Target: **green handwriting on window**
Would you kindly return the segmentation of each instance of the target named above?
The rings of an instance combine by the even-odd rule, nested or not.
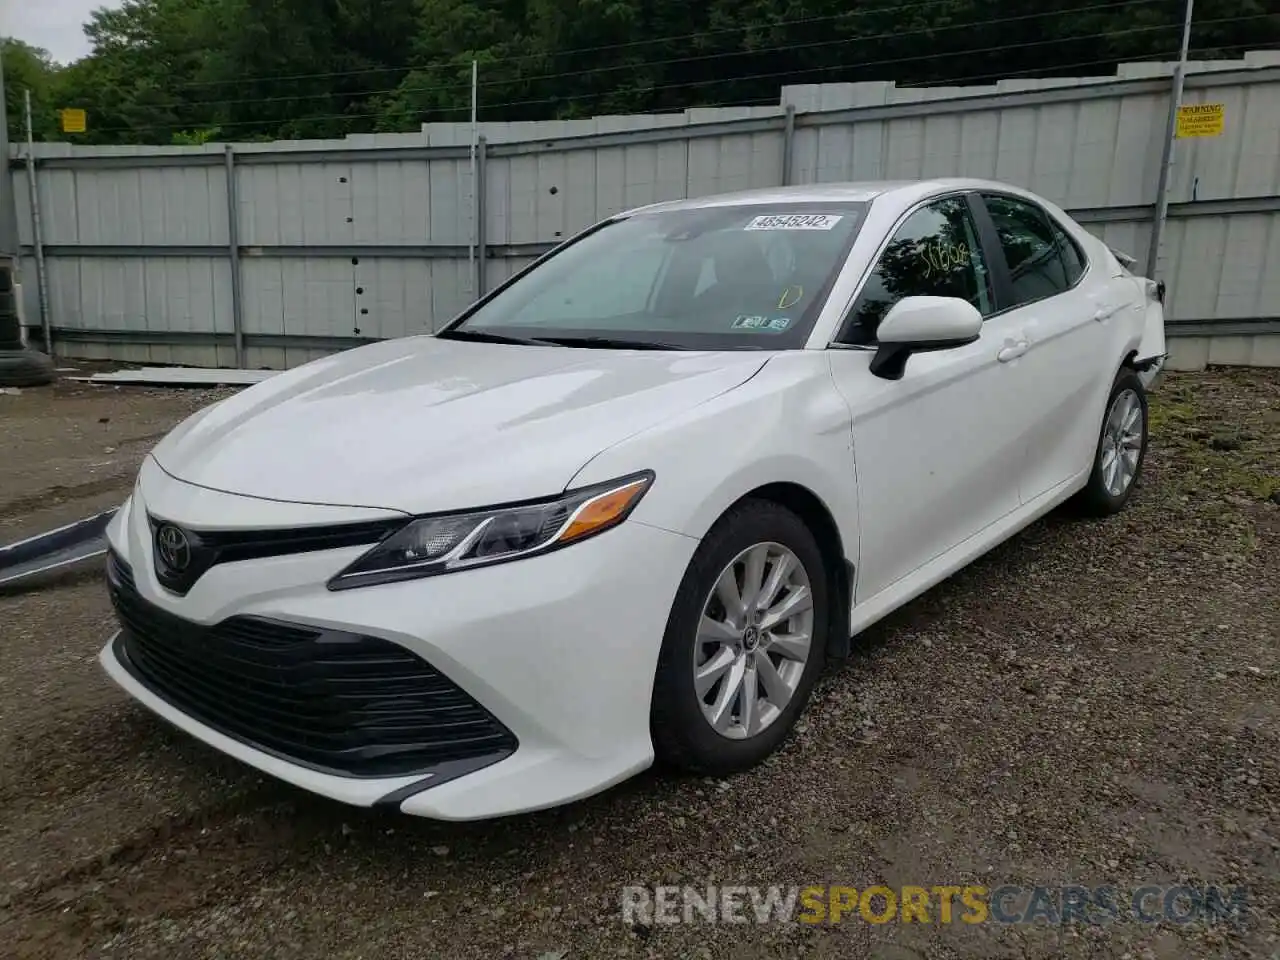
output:
[[[971,253],[966,243],[952,244],[942,242],[930,242],[923,247],[922,256],[926,266],[925,279],[938,275],[946,275],[960,268],[968,267],[971,263]]]

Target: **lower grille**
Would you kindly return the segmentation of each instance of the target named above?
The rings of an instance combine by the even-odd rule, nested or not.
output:
[[[418,656],[387,640],[337,631],[328,631],[254,617],[236,616],[210,627],[192,623],[156,607],[139,595],[129,566],[112,551],[108,557],[108,586],[122,629],[115,647],[127,669],[156,695],[208,726],[263,751],[315,769],[346,776],[379,777],[419,773],[443,763],[492,756],[495,761],[517,748],[516,738],[468,694]]]

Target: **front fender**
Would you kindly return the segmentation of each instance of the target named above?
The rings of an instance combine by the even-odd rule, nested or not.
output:
[[[849,561],[856,563],[858,538],[858,504],[853,455],[850,411],[831,381],[826,353],[806,350],[776,354],[752,379],[710,401],[605,450],[586,464],[571,483],[576,487],[646,468],[655,471],[655,483],[633,514],[634,520],[701,540],[731,504],[766,484],[789,483],[804,487],[824,504],[837,525]]]

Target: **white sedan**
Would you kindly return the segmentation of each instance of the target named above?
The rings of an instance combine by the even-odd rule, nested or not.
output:
[[[434,334],[382,342],[293,368],[194,415],[157,444],[109,529],[109,585],[121,626],[100,654],[107,673],[139,701],[193,736],[278,778],[343,802],[459,821],[554,806],[601,791],[656,762],[715,776],[747,769],[778,749],[803,710],[824,663],[847,654],[850,638],[1066,500],[1096,515],[1122,510],[1140,476],[1147,439],[1146,387],[1164,357],[1163,287],[1129,272],[1127,262],[1051,203],[1013,186],[984,181],[945,180],[786,188],[663,203],[613,216],[565,242]]]

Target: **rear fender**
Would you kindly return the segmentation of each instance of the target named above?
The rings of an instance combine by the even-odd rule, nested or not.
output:
[[[1163,364],[1167,355],[1164,304],[1165,284],[1142,277],[1135,277],[1145,306],[1143,333],[1133,362],[1145,387],[1150,386]]]
[[[1164,362],[1166,354],[1164,319],[1164,285],[1134,273],[1136,258],[1095,238],[1097,262],[1107,278],[1105,292],[1098,299],[1103,316],[1112,316],[1118,307],[1129,317],[1128,307],[1132,305],[1141,327],[1135,330],[1126,320],[1126,350],[1145,387],[1151,385]],[[1136,347],[1132,341],[1137,334]]]

